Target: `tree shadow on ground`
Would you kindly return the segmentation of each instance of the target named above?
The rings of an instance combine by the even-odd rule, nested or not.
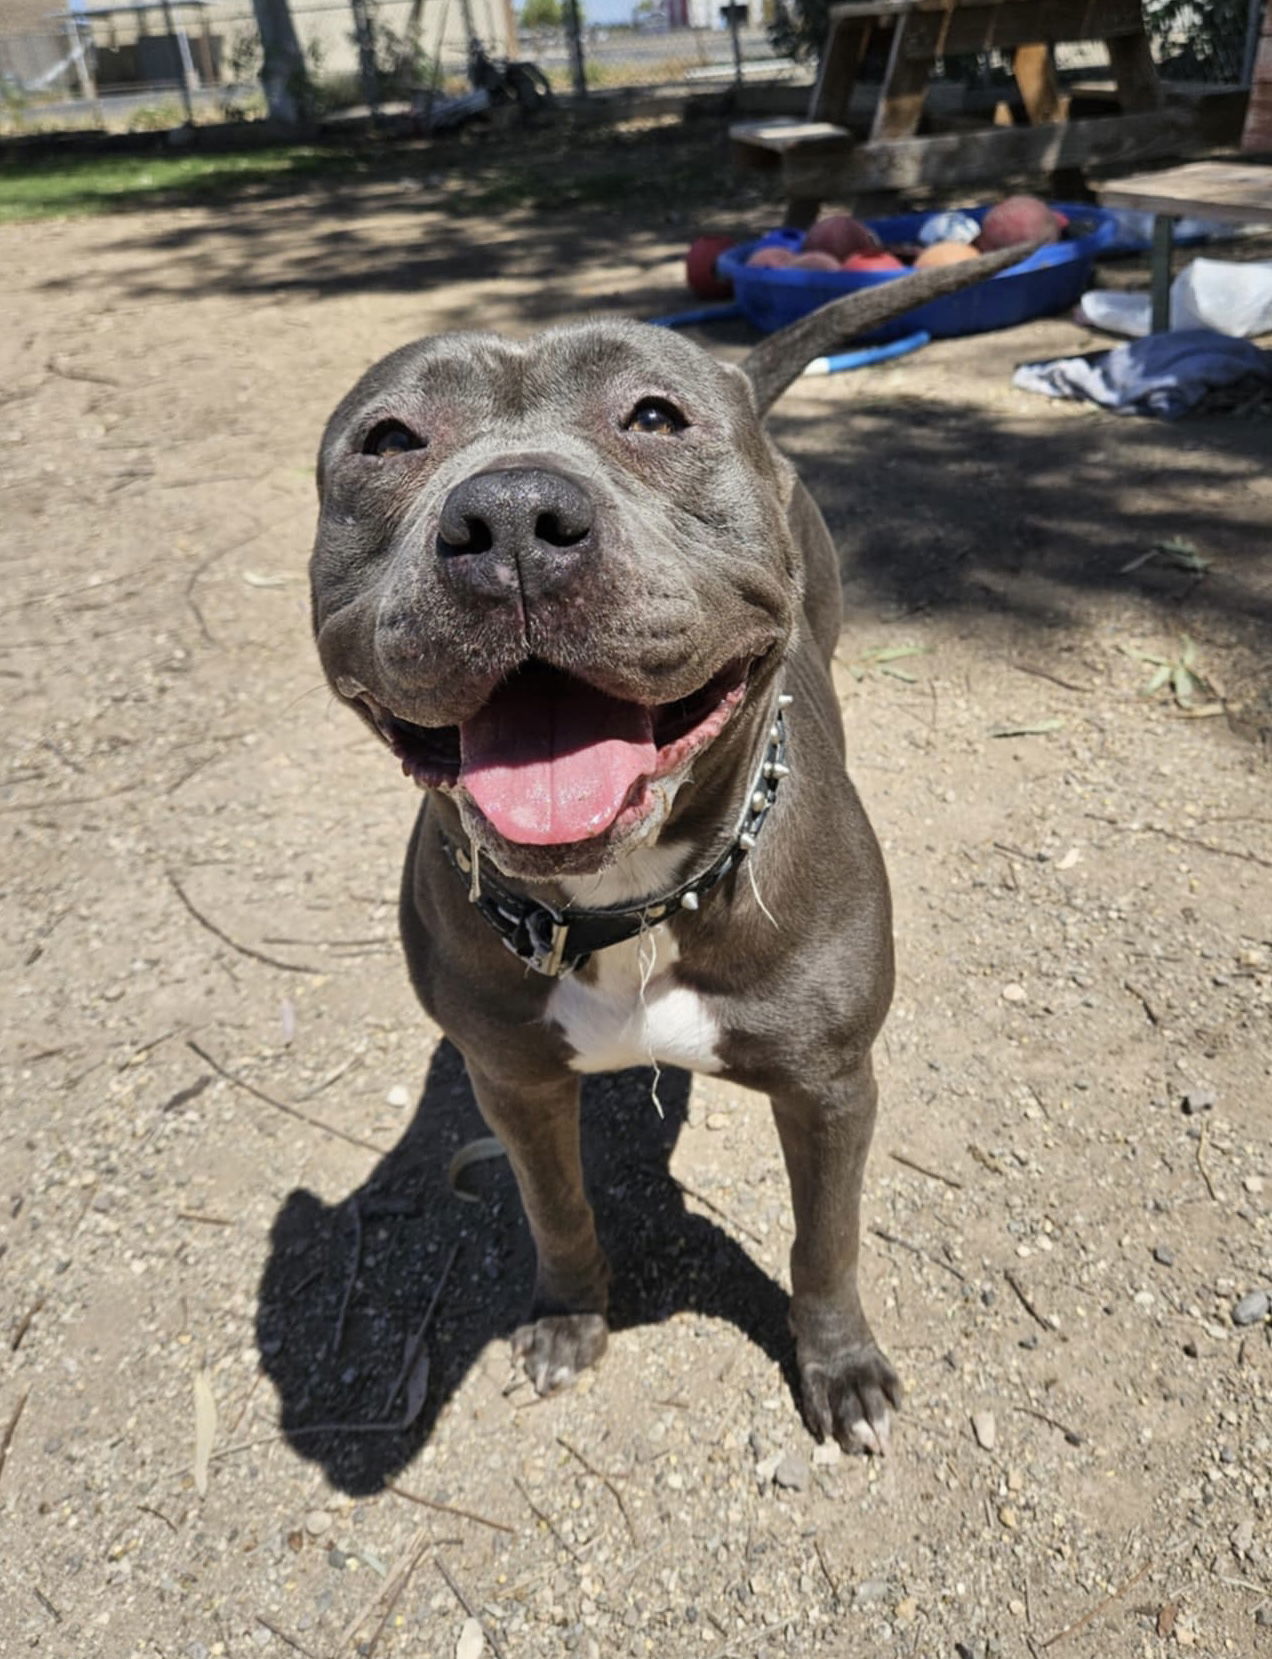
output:
[[[1271,505],[1265,484],[1270,423],[1216,418],[1186,420],[1170,426],[1149,419],[1065,419],[1039,401],[1041,421],[958,402],[872,396],[849,403],[840,419],[779,406],[771,426],[818,501],[842,554],[850,624],[856,607],[898,621],[925,611],[965,612],[987,627],[998,617],[1019,643],[1030,632],[1067,629],[1091,599],[1146,599],[1159,607],[1164,633],[1179,632],[1209,621],[1233,641],[1266,648],[1272,631]],[[1206,564],[1197,570],[1160,553],[1166,543],[1189,544]]]
[[[297,1453],[321,1465],[332,1484],[354,1495],[378,1491],[413,1459],[431,1434],[440,1412],[491,1338],[507,1337],[526,1316],[533,1273],[533,1248],[512,1177],[502,1160],[472,1168],[464,1179],[482,1192],[480,1206],[457,1199],[448,1182],[448,1165],[457,1149],[485,1133],[457,1050],[444,1040],[435,1052],[417,1114],[399,1142],[355,1192],[333,1206],[304,1189],[291,1192],[275,1221],[259,1294],[256,1335],[263,1365],[280,1395],[282,1430]],[[611,1329],[661,1323],[679,1311],[729,1320],[783,1369],[797,1399],[792,1347],[786,1324],[788,1296],[716,1223],[689,1212],[668,1163],[688,1109],[689,1074],[664,1070],[659,1084],[662,1118],[652,1102],[649,1072],[631,1071],[584,1082],[583,1134],[586,1180],[613,1269]],[[416,1420],[404,1431],[306,1432],[315,1424],[355,1425],[402,1419],[407,1388],[391,1393],[452,1250],[456,1253],[425,1338],[430,1359],[429,1390]]]

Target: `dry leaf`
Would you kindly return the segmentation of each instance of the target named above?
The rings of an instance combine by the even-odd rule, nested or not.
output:
[[[995,738],[1008,738],[1035,735],[1041,735],[1062,730],[1064,725],[1063,719],[1051,718],[1032,723],[1007,725],[993,728],[988,735]]]
[[[401,1424],[403,1429],[409,1429],[419,1416],[427,1397],[430,1373],[430,1356],[427,1346],[422,1344],[419,1352],[412,1365],[406,1381],[406,1398]]]
[[[200,1369],[194,1376],[195,1427],[195,1449],[193,1473],[196,1490],[201,1499],[207,1493],[209,1465],[217,1428],[217,1411],[209,1374],[206,1369]]]
[[[459,1178],[472,1164],[506,1156],[504,1147],[495,1136],[480,1137],[460,1148],[453,1157],[448,1167],[448,1183],[455,1196],[466,1202],[477,1203],[481,1201],[478,1195],[467,1190],[460,1184]]]
[[[455,1650],[455,1659],[479,1659],[485,1650],[485,1639],[481,1624],[476,1618],[469,1617],[464,1623]]]

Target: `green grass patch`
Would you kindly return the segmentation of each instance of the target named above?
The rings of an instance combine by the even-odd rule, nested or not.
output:
[[[164,156],[92,156],[0,165],[0,222],[110,213],[175,202],[191,204],[220,200],[259,189],[281,191],[312,178],[364,174],[376,166],[374,158],[346,148],[288,146],[237,153]]]

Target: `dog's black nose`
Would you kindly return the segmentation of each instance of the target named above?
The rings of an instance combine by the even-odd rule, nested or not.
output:
[[[542,468],[513,468],[473,475],[454,488],[444,502],[438,527],[438,549],[449,579],[471,592],[496,597],[518,592],[528,599],[566,586],[591,547],[595,518],[594,502],[585,490],[565,475]]]

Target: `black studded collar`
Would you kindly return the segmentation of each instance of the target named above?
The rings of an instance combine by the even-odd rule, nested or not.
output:
[[[731,842],[713,863],[669,893],[630,905],[597,908],[557,907],[508,888],[480,852],[476,872],[471,853],[442,835],[442,847],[451,865],[468,886],[470,901],[508,949],[537,973],[559,979],[576,971],[596,952],[639,935],[678,911],[696,912],[705,897],[740,866],[754,846],[784,777],[788,775],[785,710],[792,700],[789,694],[780,694],[763,753],[751,780],[744,806]]]

